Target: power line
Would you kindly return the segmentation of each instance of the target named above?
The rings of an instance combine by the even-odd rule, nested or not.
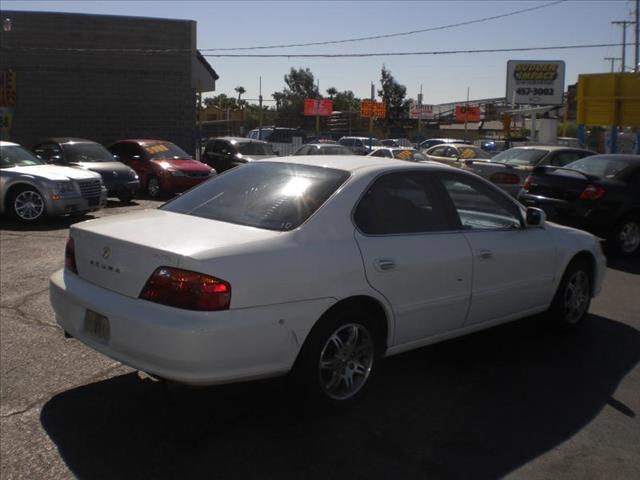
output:
[[[558,0],[541,5],[518,10],[502,14],[456,23],[404,32],[363,37],[328,41],[305,43],[260,46],[217,48],[201,49],[201,51],[226,51],[249,50],[298,47],[305,46],[315,46],[335,44],[349,43],[411,35],[415,34],[441,30],[484,22],[508,17],[549,7],[565,2],[567,0]]]
[[[413,56],[436,55],[466,54],[477,53],[521,52],[526,51],[540,51],[593,48],[614,47],[623,45],[620,43],[605,43],[603,44],[586,44],[578,45],[548,46],[513,48],[484,49],[462,50],[428,51],[400,52],[351,53],[337,54],[203,54],[203,56],[208,57],[243,58],[342,58],[365,57],[392,56]],[[627,45],[632,45],[628,42]]]

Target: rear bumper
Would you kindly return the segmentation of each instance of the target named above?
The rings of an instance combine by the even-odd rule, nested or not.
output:
[[[199,312],[177,309],[125,296],[94,285],[67,271],[61,270],[52,275],[50,282],[50,299],[58,324],[68,333],[90,347],[120,362],[159,377],[189,384],[204,385],[233,382],[279,375],[289,371],[308,332],[317,318],[334,302],[330,299],[322,299],[278,305],[213,312]],[[85,316],[87,308],[109,318],[110,336],[105,342],[85,330]]]

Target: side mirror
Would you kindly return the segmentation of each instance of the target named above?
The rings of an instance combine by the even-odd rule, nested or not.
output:
[[[120,159],[119,155],[112,155],[115,161],[119,161]]]
[[[141,160],[141,156],[139,155],[135,155],[130,158],[133,160]]]
[[[546,223],[546,215],[544,211],[538,208],[528,207],[526,210],[526,222],[527,226],[531,227],[542,226]]]

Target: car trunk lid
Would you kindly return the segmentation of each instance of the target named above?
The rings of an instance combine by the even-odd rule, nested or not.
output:
[[[279,232],[238,225],[160,210],[147,210],[82,223],[72,227],[71,235],[74,239],[76,262],[79,276],[92,283],[130,297],[138,297],[151,274],[160,266],[180,267],[183,257],[196,257],[199,252],[215,253],[225,248],[277,236]]]
[[[529,180],[526,190],[528,194],[567,201],[577,200],[588,184],[595,178],[578,171],[556,167],[535,167]]]

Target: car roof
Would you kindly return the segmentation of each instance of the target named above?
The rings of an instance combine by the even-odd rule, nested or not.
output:
[[[124,140],[119,140],[115,142],[112,144],[124,142],[141,144],[150,143],[173,143],[167,140],[155,139],[122,139]]]
[[[576,150],[594,153],[593,151],[582,148],[576,147],[572,147],[564,145],[535,144],[529,145],[515,146],[510,149],[519,149],[536,150],[534,149],[541,150],[545,150],[549,152],[559,150],[571,150],[575,151]]]
[[[19,144],[11,142],[5,141],[0,141],[0,146],[20,146]]]
[[[308,146],[312,147],[323,148],[334,147],[332,148],[339,147],[346,148],[339,144],[335,143],[308,143],[306,144],[302,144],[300,148]]]
[[[89,143],[94,144],[99,143],[92,140],[74,137],[51,137],[37,142],[37,146],[42,143],[48,143],[48,142],[61,144],[74,143]]]
[[[400,162],[396,159],[381,157],[376,157],[357,155],[302,155],[299,156],[275,157],[258,161],[262,162],[283,163],[316,166],[335,169],[351,172],[355,172],[361,170],[380,170],[405,168],[409,165],[434,170],[451,170],[459,172],[463,170],[436,162],[410,162]]]
[[[265,144],[269,143],[261,140],[248,138],[246,137],[241,137],[225,136],[223,137],[215,137],[210,139],[210,141],[217,140],[222,140],[227,141],[231,143],[260,143]]]

